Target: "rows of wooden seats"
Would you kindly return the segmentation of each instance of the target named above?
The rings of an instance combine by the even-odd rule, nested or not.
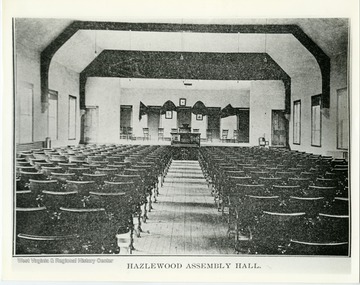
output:
[[[349,214],[348,186],[348,169],[346,161],[322,156],[280,149],[233,147],[206,147],[200,149],[200,163],[219,210],[226,216],[229,228],[229,236],[235,235],[235,250],[259,254],[336,254],[347,255],[349,236],[348,230]],[[330,232],[323,229],[329,227],[328,222],[338,226]],[[245,243],[240,241],[240,236],[246,236],[251,242]],[[285,222],[298,219],[299,223]],[[275,234],[272,229],[279,229]],[[297,224],[296,228],[291,226]],[[308,233],[305,237],[303,233]]]
[[[16,197],[17,253],[114,253],[119,251],[119,246],[129,247],[130,251],[134,248],[133,243],[133,235],[134,231],[139,237],[141,230],[141,222],[146,222],[148,215],[163,183],[170,163],[169,152],[165,146],[107,145],[88,145],[83,146],[54,149],[35,150],[28,152],[19,153],[16,162]],[[129,243],[126,236],[130,237]]]

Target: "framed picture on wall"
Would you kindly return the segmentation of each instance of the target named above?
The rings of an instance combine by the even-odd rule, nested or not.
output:
[[[201,114],[197,114],[196,116],[196,120],[201,121],[203,120],[203,115]]]
[[[165,119],[172,119],[172,111],[166,111],[165,115]]]
[[[179,105],[182,106],[186,106],[186,99],[184,98],[180,98],[179,101]]]

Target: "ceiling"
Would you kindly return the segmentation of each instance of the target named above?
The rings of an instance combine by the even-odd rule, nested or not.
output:
[[[263,34],[215,33],[177,32],[118,31],[96,30],[79,30],[55,53],[53,60],[79,73],[83,71],[103,50],[149,51],[223,53],[266,53],[293,79],[300,78],[321,78],[319,67],[313,55],[291,34]],[[184,19],[180,21],[166,21],[167,23],[198,24],[220,24],[243,25],[248,24],[255,25],[279,24],[283,25],[294,24],[298,25],[325,53],[331,57],[347,51],[348,33],[348,21],[344,19],[234,19],[212,20]],[[16,44],[20,44],[39,53],[47,47],[73,20],[65,19],[23,19],[17,18],[15,22],[15,34]]]
[[[234,25],[257,24],[275,24],[286,25],[293,24],[298,25],[329,57],[342,53],[347,50],[348,38],[348,20],[345,18],[314,18],[300,19],[296,18],[270,19],[242,19],[210,19],[206,20],[202,19],[159,20],[155,21],[153,19],[150,21],[136,19],[136,22],[159,22],[191,24],[230,24]],[[27,18],[15,18],[15,38],[17,43],[25,44],[29,48],[40,52],[48,45],[69,25],[75,20],[73,19],[61,19]],[[130,22],[127,18],[127,22]]]

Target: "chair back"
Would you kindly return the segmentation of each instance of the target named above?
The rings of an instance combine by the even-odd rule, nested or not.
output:
[[[227,129],[223,129],[222,132],[222,136],[221,134],[222,139],[227,139],[229,130]]]

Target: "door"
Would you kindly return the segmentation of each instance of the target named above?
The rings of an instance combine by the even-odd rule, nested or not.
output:
[[[272,133],[271,142],[272,146],[285,147],[286,147],[287,137],[287,120],[285,119],[284,112],[283,110],[272,110]]]
[[[160,108],[156,109],[155,108],[151,108],[148,114],[148,123],[149,133],[152,140],[157,139],[158,139],[158,129],[160,125]]]
[[[215,139],[220,139],[220,120],[221,120],[220,116],[220,112],[221,108],[215,107],[208,107],[207,125],[207,129],[212,130],[212,138]]]
[[[249,109],[241,109],[243,110],[239,110],[238,117],[238,140],[239,142],[248,143],[249,141],[249,113],[250,113]]]
[[[182,128],[183,124],[188,124],[190,128],[191,126],[191,108],[189,107],[180,107],[182,108],[178,108],[177,113],[177,126]]]

